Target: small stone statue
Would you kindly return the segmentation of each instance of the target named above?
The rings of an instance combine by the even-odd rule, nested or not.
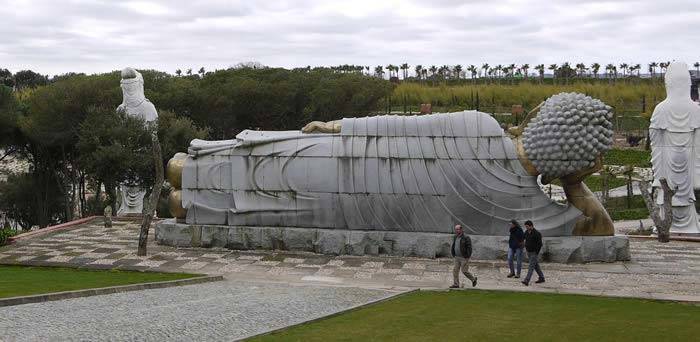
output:
[[[105,207],[103,214],[104,216],[104,224],[105,228],[111,228],[112,226],[112,210],[111,206],[107,205],[109,206]]]

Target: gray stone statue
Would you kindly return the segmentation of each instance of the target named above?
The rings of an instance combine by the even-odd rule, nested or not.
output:
[[[561,162],[554,163],[544,156],[546,141],[535,141],[544,128],[539,124],[557,119],[546,116],[564,103],[574,107],[572,117],[579,121],[575,106],[590,105],[591,117],[584,114],[586,108],[581,108],[581,117],[592,125],[607,122],[608,110],[600,101],[594,103],[584,96],[563,94],[544,106],[543,115],[530,125],[532,132],[524,138],[535,163],[535,175],[524,168],[514,143],[489,114],[474,111],[416,116],[382,116],[363,118],[349,118],[327,124],[317,123],[316,127],[333,133],[274,132],[245,130],[233,140],[219,141],[193,140],[182,171],[181,203],[186,210],[186,223],[240,226],[280,226],[359,230],[375,230],[449,233],[455,223],[460,223],[469,234],[503,235],[510,219],[534,220],[543,234],[550,236],[571,236],[583,213],[577,207],[554,203],[539,189],[536,174],[563,176],[594,166],[596,157],[609,146],[608,130],[579,148],[573,145],[569,153],[559,157]],[[573,139],[571,146],[587,134],[584,127],[582,135],[564,130],[562,139]],[[304,131],[313,132],[307,124]]]
[[[672,198],[672,210],[673,216],[671,232],[678,233],[700,233],[700,227],[694,204],[696,200],[694,190],[700,189],[700,131],[700,106],[691,100],[690,93],[690,77],[687,64],[680,62],[675,62],[670,64],[665,75],[667,98],[656,106],[651,118],[650,131],[654,185],[659,187],[659,179],[665,178],[669,182],[669,187],[677,190]],[[656,197],[659,204],[663,203],[663,195]]]
[[[413,116],[392,115],[309,123],[299,131],[243,131],[232,140],[214,141],[192,140],[187,153],[178,153],[168,164],[168,179],[174,188],[169,197],[171,212],[178,219],[162,221],[155,230],[158,243],[180,246],[214,246],[238,249],[265,248],[295,249],[333,254],[372,254],[415,255],[429,257],[448,255],[452,228],[458,223],[473,237],[477,258],[493,259],[504,253],[510,220],[532,220],[547,240],[546,255],[559,262],[623,260],[629,258],[627,238],[614,236],[612,220],[582,179],[601,168],[602,155],[611,144],[611,108],[599,101],[583,95],[563,93],[552,97],[529,114],[522,127],[513,127],[510,137],[489,114],[473,111]],[[569,203],[560,204],[551,200],[539,187],[538,177],[545,183],[559,178]],[[529,122],[536,109],[540,112]]]
[[[118,106],[117,111],[123,111],[132,116],[140,117],[149,123],[157,120],[158,115],[154,105],[145,97],[144,90],[144,83],[142,75],[133,68],[128,67],[122,70],[121,75],[121,86],[123,94],[123,102]],[[120,186],[121,200],[117,215],[138,215],[142,214],[144,197],[147,191],[137,187],[131,187],[123,184]]]

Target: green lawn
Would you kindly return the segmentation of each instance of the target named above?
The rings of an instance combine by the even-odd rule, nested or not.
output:
[[[697,325],[700,314],[700,306],[679,303],[569,295],[483,291],[417,292],[389,301],[316,322],[298,326],[273,334],[254,339],[254,341],[688,341],[697,340]]]
[[[112,270],[88,270],[52,267],[40,267],[10,266],[0,265],[0,298],[41,294],[56,292],[123,285],[183,279],[198,276],[193,274],[140,272]]]
[[[651,167],[650,155],[650,151],[631,149],[611,149],[603,156],[603,164],[608,165],[618,165],[622,166],[629,165],[637,167]]]

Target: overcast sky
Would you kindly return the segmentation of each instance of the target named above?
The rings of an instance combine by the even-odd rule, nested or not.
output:
[[[500,64],[579,63],[642,63],[646,72],[646,63],[653,61],[682,60],[690,64],[700,60],[700,0],[484,0],[463,1],[453,0],[394,1],[372,0],[335,1],[327,0],[272,1],[174,0],[170,1],[30,0],[0,0],[0,67],[14,71],[29,69],[51,75],[72,71],[89,73],[116,70],[127,66],[156,69],[172,73],[177,69],[204,67],[208,70],[232,66],[239,62],[258,61],[266,65],[284,67],[349,64],[380,65],[407,63],[411,65]]]

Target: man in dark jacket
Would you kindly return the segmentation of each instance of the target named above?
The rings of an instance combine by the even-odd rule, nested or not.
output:
[[[519,224],[516,220],[511,220],[509,232],[510,233],[509,240],[509,248],[507,257],[508,263],[510,270],[510,274],[506,277],[510,278],[514,277],[516,278],[520,278],[520,276],[522,265],[523,250],[524,244],[524,234],[522,229]],[[514,268],[514,259],[518,260],[517,261],[517,268]]]
[[[472,253],[472,245],[470,237],[463,234],[462,228],[459,224],[455,226],[455,235],[451,247],[451,254],[454,258],[453,279],[453,285],[449,288],[459,288],[459,276],[460,270],[472,282],[472,286],[475,287],[477,283],[477,277],[473,276],[468,270],[468,263]]]
[[[537,273],[539,278],[535,283],[541,283],[545,282],[545,279],[538,262],[538,255],[542,247],[542,238],[541,233],[534,228],[532,221],[527,220],[525,223],[526,231],[524,235],[525,241],[525,247],[528,254],[529,261],[528,274],[522,282],[525,286],[528,286],[534,269]]]

